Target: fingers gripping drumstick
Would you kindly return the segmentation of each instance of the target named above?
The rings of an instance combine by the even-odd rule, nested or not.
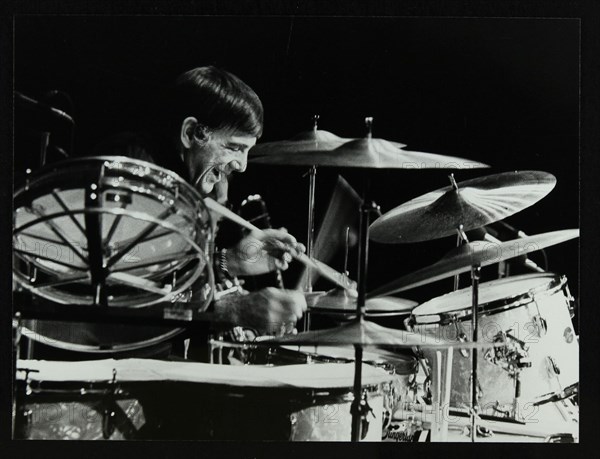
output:
[[[356,283],[343,274],[336,271],[327,265],[304,254],[295,250],[291,247],[287,246],[290,254],[293,258],[319,272],[324,277],[328,279],[337,285],[355,294],[356,294]],[[251,231],[264,236],[265,232],[246,220],[210,198],[205,198],[204,203],[209,209]]]

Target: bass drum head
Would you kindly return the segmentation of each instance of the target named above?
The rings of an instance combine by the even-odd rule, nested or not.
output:
[[[18,190],[14,196],[13,233],[13,276],[20,286],[39,296],[60,304],[105,305],[138,308],[168,300],[190,288],[206,270],[210,273],[213,238],[211,216],[198,192],[176,174],[147,162],[121,157],[91,157],[68,160],[50,165],[31,175],[26,186]],[[101,292],[95,287],[98,282],[104,286]]]

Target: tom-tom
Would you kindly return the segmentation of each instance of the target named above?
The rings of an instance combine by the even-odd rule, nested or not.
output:
[[[482,413],[519,420],[523,417],[524,411],[548,394],[559,393],[564,389],[578,383],[579,366],[578,343],[572,320],[572,297],[567,286],[566,278],[549,274],[531,274],[500,279],[479,284],[478,341],[487,342],[505,341],[505,346],[480,350],[478,354],[478,402]],[[414,330],[451,340],[470,340],[472,335],[471,320],[471,288],[465,288],[431,300],[414,309],[412,320]],[[472,368],[472,360],[469,353],[463,350],[455,352],[452,367],[450,405],[456,408],[468,408],[471,402],[470,379]],[[431,351],[424,348],[425,355],[432,359]]]
[[[14,252],[13,275],[18,284],[35,295],[59,304],[82,305],[99,305],[138,308],[162,302],[187,299],[193,286],[196,306],[201,309],[209,305],[214,286],[212,267],[213,236],[210,214],[197,191],[176,174],[147,162],[121,157],[88,157],[55,163],[31,175],[24,186],[14,194],[13,234]],[[136,349],[169,339],[180,331],[170,328],[153,327],[144,330],[131,326],[119,331],[106,326],[101,329],[73,323],[28,321],[24,324],[30,336],[52,346],[82,352],[112,352]]]

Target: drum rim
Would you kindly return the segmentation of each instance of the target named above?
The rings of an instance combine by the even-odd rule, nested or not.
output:
[[[74,164],[100,162],[107,162],[105,161],[128,163],[143,167],[149,167],[173,178],[182,184],[193,194],[198,196],[202,200],[200,193],[186,180],[175,172],[153,163],[120,155],[111,156],[107,155],[89,156],[64,159],[45,165],[31,174],[30,180],[37,180],[56,169],[70,164]],[[15,197],[25,191],[27,191],[35,185],[35,182],[31,182],[19,188],[14,195]]]
[[[204,262],[204,267],[200,269],[188,279],[184,282],[184,287],[178,286],[176,292],[168,292],[166,296],[149,299],[130,300],[136,302],[136,305],[128,305],[128,307],[134,307],[139,308],[152,305],[162,301],[169,295],[179,294],[188,288],[199,278],[203,271],[207,271],[211,288],[211,293],[215,289],[211,287],[214,283],[212,270],[211,247],[213,241],[209,231],[209,236],[204,244],[205,248],[201,247],[189,236],[169,222],[163,222],[155,217],[144,214],[135,210],[133,215],[137,215],[137,219],[143,221],[156,224],[177,234],[196,251],[194,258]],[[30,281],[23,275],[13,273],[13,277],[25,288],[42,297],[63,304],[68,303],[65,299],[48,292],[53,292],[55,289],[50,289],[40,292],[38,288],[30,284]],[[115,215],[126,214],[120,209],[102,209],[76,209],[74,213],[84,213],[89,212],[102,214],[106,213]],[[43,223],[43,221],[34,220],[26,224],[22,225],[17,229],[23,231],[31,226]],[[50,220],[57,215],[73,215],[73,212],[61,212],[46,215],[45,219]],[[29,255],[17,255],[17,258],[23,259],[26,262],[34,263],[28,260]],[[149,297],[153,293],[149,292],[145,297]],[[189,260],[185,265],[189,264],[193,260]],[[163,276],[164,278],[170,274],[168,273]],[[16,237],[13,230],[13,238]],[[75,296],[81,300],[76,294]],[[170,273],[177,271],[173,270]]]
[[[27,327],[22,325],[22,334],[26,337],[36,342],[56,348],[76,352],[82,352],[98,354],[106,354],[132,351],[158,344],[175,337],[186,330],[183,328],[175,328],[170,330],[165,333],[146,340],[133,342],[128,344],[121,344],[113,346],[109,349],[101,349],[97,346],[73,343],[48,337]],[[29,334],[23,333],[26,330]]]
[[[565,275],[560,275],[553,273],[540,273],[538,274],[527,274],[519,276],[514,276],[514,278],[534,277],[548,277],[547,282],[536,286],[525,292],[509,297],[505,297],[486,303],[480,303],[478,306],[478,314],[480,317],[487,316],[492,316],[496,314],[518,308],[536,301],[536,296],[545,295],[552,295],[566,287],[567,283],[567,279]],[[457,319],[468,319],[471,315],[471,306],[466,306],[455,310],[438,313],[420,314],[411,313],[410,317],[414,325],[429,325],[444,324],[452,322]],[[437,320],[426,320],[437,317]],[[419,321],[419,318],[424,318],[425,320]],[[450,292],[449,295],[455,292]]]

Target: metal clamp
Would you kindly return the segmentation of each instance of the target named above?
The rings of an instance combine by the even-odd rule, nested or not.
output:
[[[457,316],[453,315],[451,319],[452,323],[456,330],[457,335],[457,339],[462,343],[468,342],[468,338],[461,325],[458,320]],[[459,352],[463,358],[468,358],[470,354],[466,349],[460,349]]]

